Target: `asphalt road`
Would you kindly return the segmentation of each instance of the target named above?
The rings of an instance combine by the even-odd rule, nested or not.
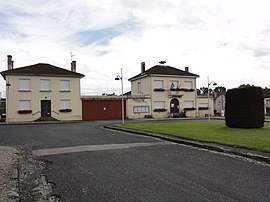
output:
[[[62,201],[156,201],[264,201],[270,201],[270,166],[265,165],[235,157],[161,141],[152,138],[134,135],[127,133],[103,129],[101,126],[110,122],[83,122],[85,123],[20,125],[0,125],[0,145],[7,145],[38,154],[37,158],[47,161],[45,173],[50,181],[56,184],[53,194],[60,196]]]

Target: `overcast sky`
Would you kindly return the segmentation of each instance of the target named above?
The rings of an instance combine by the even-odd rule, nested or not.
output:
[[[191,72],[201,76],[197,81],[197,87],[207,87],[207,75],[220,86],[225,86],[227,89],[237,87],[241,84],[251,84],[263,87],[270,87],[270,0],[115,0],[9,0],[0,2],[0,71],[7,70],[7,55],[13,55],[14,68],[40,63],[47,63],[64,68],[70,69],[71,53],[77,62],[77,72],[86,75],[81,81],[82,94],[100,95],[104,93],[113,93],[120,94],[121,83],[113,79],[122,72],[119,70],[123,67],[124,77],[124,91],[130,90],[130,84],[127,80],[140,72],[140,65],[142,61],[146,62],[146,69],[158,64],[162,60],[167,61],[167,65],[181,69],[188,66]],[[5,92],[5,82],[1,76],[0,81],[0,92]]]

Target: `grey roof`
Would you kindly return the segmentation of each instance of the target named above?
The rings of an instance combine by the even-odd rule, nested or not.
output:
[[[76,77],[80,78],[84,77],[84,75],[76,72],[70,71],[69,70],[54,66],[49,64],[43,63],[40,63],[32,65],[23,67],[22,67],[4,71],[1,72],[1,74],[5,80],[7,74],[8,75],[18,75],[18,76],[22,75],[31,76],[44,76],[57,77],[61,76],[66,77]]]
[[[157,75],[165,75],[178,76],[195,77],[199,77],[198,75],[185,71],[169,66],[160,65],[156,65],[142,73],[139,74],[129,79],[129,80],[133,80],[138,78],[142,76]]]

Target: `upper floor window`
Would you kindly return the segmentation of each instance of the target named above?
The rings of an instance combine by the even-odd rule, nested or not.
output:
[[[19,79],[19,83],[20,87],[19,85],[19,91],[31,91],[30,80],[31,79]]]
[[[180,86],[178,86],[178,81],[170,81],[170,89],[176,89]]]
[[[163,80],[155,80],[154,83],[154,88],[157,89],[163,89],[163,87],[164,89]]]
[[[187,89],[192,89],[192,81],[184,81],[184,88]]]
[[[40,82],[40,91],[51,91],[51,80],[45,79],[41,79]]]
[[[60,80],[60,91],[65,92],[69,92],[70,90],[70,81],[68,80]]]

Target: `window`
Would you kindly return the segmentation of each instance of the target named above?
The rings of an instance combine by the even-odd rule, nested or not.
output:
[[[20,87],[19,85],[19,91],[31,91],[30,83],[30,79],[19,79],[19,83]]]
[[[60,102],[60,109],[70,109],[71,108],[70,105],[70,100],[68,99],[61,99]]]
[[[208,103],[200,103],[199,106],[199,108],[208,108]]]
[[[149,113],[149,106],[134,106],[133,109],[133,113]]]
[[[165,101],[155,101],[154,104],[154,109],[165,109]]]
[[[51,80],[40,80],[40,91],[51,91]]]
[[[29,100],[20,100],[19,103],[19,110],[31,110],[31,101]]]
[[[194,102],[192,101],[184,101],[184,108],[193,108],[194,106]]]
[[[137,87],[137,88],[138,91],[136,92],[140,93],[141,91],[141,82],[138,82]]]
[[[154,88],[157,89],[163,89],[164,88],[163,85],[163,80],[155,80],[154,83]]]
[[[187,89],[192,89],[192,81],[184,81],[184,88]]]
[[[170,81],[170,89],[177,89],[178,87],[178,81]]]
[[[68,80],[60,80],[60,91],[63,92],[69,92],[70,90],[70,81]]]

